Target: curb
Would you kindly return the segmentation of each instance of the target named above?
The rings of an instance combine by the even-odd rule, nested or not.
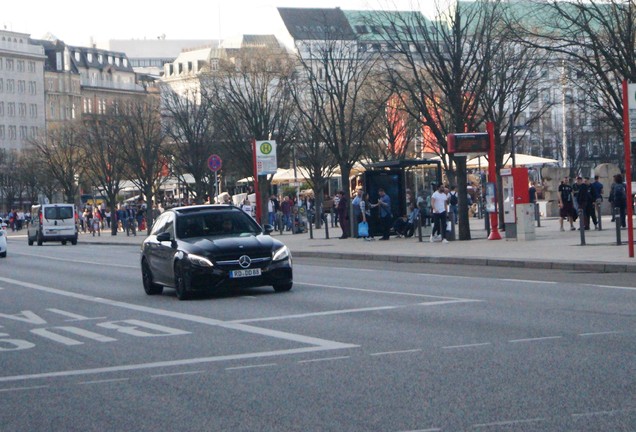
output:
[[[530,261],[520,260],[462,257],[416,256],[394,255],[389,256],[349,253],[341,253],[302,251],[291,252],[294,257],[307,258],[342,259],[350,260],[377,261],[418,264],[437,264],[506,267],[553,270],[564,270],[603,273],[636,273],[636,265],[626,264],[612,264],[597,262],[585,262],[577,263],[534,260]]]

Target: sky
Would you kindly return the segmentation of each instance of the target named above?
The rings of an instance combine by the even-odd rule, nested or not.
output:
[[[129,0],[111,0],[107,2],[88,2],[84,0],[29,0],[25,1],[3,1],[0,17],[0,27],[13,31],[30,34],[32,38],[39,39],[48,33],[70,45],[90,47],[91,41],[104,48],[110,39],[155,39],[163,36],[167,39],[190,39],[211,40],[245,34],[273,34],[284,37],[285,31],[276,7],[339,7],[346,10],[376,9],[381,10],[419,10],[431,17],[437,0],[240,0],[157,0],[153,1]]]

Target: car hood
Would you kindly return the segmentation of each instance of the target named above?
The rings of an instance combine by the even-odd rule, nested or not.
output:
[[[193,238],[181,241],[187,244],[188,252],[218,258],[222,256],[238,254],[252,254],[265,253],[269,254],[272,250],[282,246],[280,242],[267,235],[251,235],[247,236],[225,237],[222,238],[206,237]]]

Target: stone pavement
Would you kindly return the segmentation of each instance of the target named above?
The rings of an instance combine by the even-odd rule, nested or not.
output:
[[[294,257],[306,257],[404,262],[500,266],[602,272],[636,272],[636,258],[628,257],[627,230],[621,230],[622,245],[617,245],[615,226],[608,217],[603,217],[603,231],[585,230],[586,245],[582,246],[579,230],[560,232],[558,218],[541,219],[541,227],[535,227],[536,239],[527,241],[505,240],[505,233],[501,232],[502,240],[487,240],[483,219],[471,219],[471,241],[452,241],[446,244],[429,242],[430,228],[423,228],[423,241],[419,243],[417,234],[411,238],[392,238],[388,241],[365,241],[361,239],[337,239],[341,234],[341,229],[329,227],[329,239],[326,239],[324,228],[313,233],[314,238],[310,239],[309,233],[293,234],[286,232],[281,235],[277,232],[272,235],[288,245]],[[112,237],[108,231],[99,237],[88,234],[80,234],[79,243],[139,246],[144,238],[143,234],[128,237],[122,233]],[[9,233],[9,245],[16,241],[26,241],[26,231]]]

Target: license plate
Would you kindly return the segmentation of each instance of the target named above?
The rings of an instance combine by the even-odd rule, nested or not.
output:
[[[254,268],[256,269],[252,269],[236,270],[230,271],[230,278],[240,278],[247,277],[260,276],[261,274],[261,269],[259,268]]]

